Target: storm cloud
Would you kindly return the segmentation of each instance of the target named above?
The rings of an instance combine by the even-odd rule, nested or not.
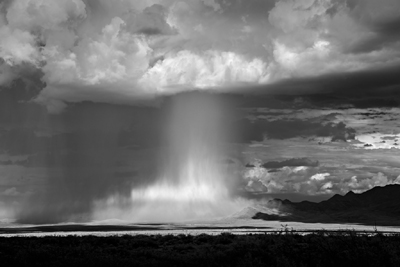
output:
[[[324,75],[316,90],[320,90],[327,83],[339,76],[329,78],[332,73],[361,73],[362,77],[368,77],[368,71],[385,72],[386,68],[400,64],[397,28],[399,18],[398,1],[388,0],[378,5],[373,1],[316,0],[226,1],[219,0],[163,1],[134,1],[126,0],[111,4],[105,1],[64,0],[60,2],[48,1],[14,0],[1,3],[0,26],[0,82],[4,85],[25,75],[23,69],[32,69],[42,73],[43,90],[34,98],[36,102],[44,104],[50,112],[61,112],[69,102],[90,101],[124,104],[136,103],[141,100],[188,90],[209,89],[225,91],[238,86],[246,90],[244,85],[271,84],[278,83],[277,90],[284,90],[289,87],[280,81]],[[301,85],[290,86],[290,91],[302,90]],[[385,81],[385,86],[397,85],[396,81]]]

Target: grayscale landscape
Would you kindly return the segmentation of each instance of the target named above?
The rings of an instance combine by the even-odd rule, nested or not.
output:
[[[63,266],[109,266],[113,263],[123,266],[187,266],[195,263],[200,266],[393,266],[399,265],[400,196],[400,0],[98,0],[2,0],[0,4],[0,260],[12,265]]]

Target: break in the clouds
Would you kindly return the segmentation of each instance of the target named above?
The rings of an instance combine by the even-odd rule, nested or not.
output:
[[[6,0],[0,4],[0,83],[6,85],[16,78],[23,76],[27,68],[42,72],[40,76],[46,87],[34,99],[47,106],[48,110],[54,112],[62,110],[66,103],[88,100],[97,102],[128,103],[162,94],[172,94],[179,91],[205,88],[225,91],[240,85],[274,84],[286,79],[370,70],[392,67],[400,63],[400,35],[397,30],[400,19],[400,2],[396,0],[328,0],[192,0],[188,1],[168,0],[121,0],[115,1],[95,0]]]

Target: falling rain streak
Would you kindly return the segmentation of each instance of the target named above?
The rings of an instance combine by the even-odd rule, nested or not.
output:
[[[182,94],[172,99],[172,103],[168,110],[168,119],[166,125],[167,146],[162,161],[159,176],[155,183],[143,188],[136,188],[132,190],[131,198],[133,202],[141,203],[136,214],[136,220],[145,221],[178,221],[192,219],[206,219],[230,214],[241,208],[232,199],[232,186],[235,181],[234,174],[230,172],[228,167],[224,162],[224,138],[227,138],[228,134],[224,115],[228,114],[226,105],[211,94]]]

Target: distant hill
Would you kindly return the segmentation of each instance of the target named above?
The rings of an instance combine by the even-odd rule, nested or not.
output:
[[[351,191],[345,195],[335,195],[328,200],[317,203],[305,201],[296,203],[288,200],[283,200],[277,199],[271,200],[267,203],[267,207],[279,207],[280,212],[288,214],[285,216],[272,214],[268,214],[261,212],[256,213],[252,218],[256,219],[271,220],[290,221],[316,223],[316,222],[325,223],[357,223],[369,225],[385,225],[400,226],[400,185],[389,185],[382,187],[376,187],[361,194],[357,194]]]

